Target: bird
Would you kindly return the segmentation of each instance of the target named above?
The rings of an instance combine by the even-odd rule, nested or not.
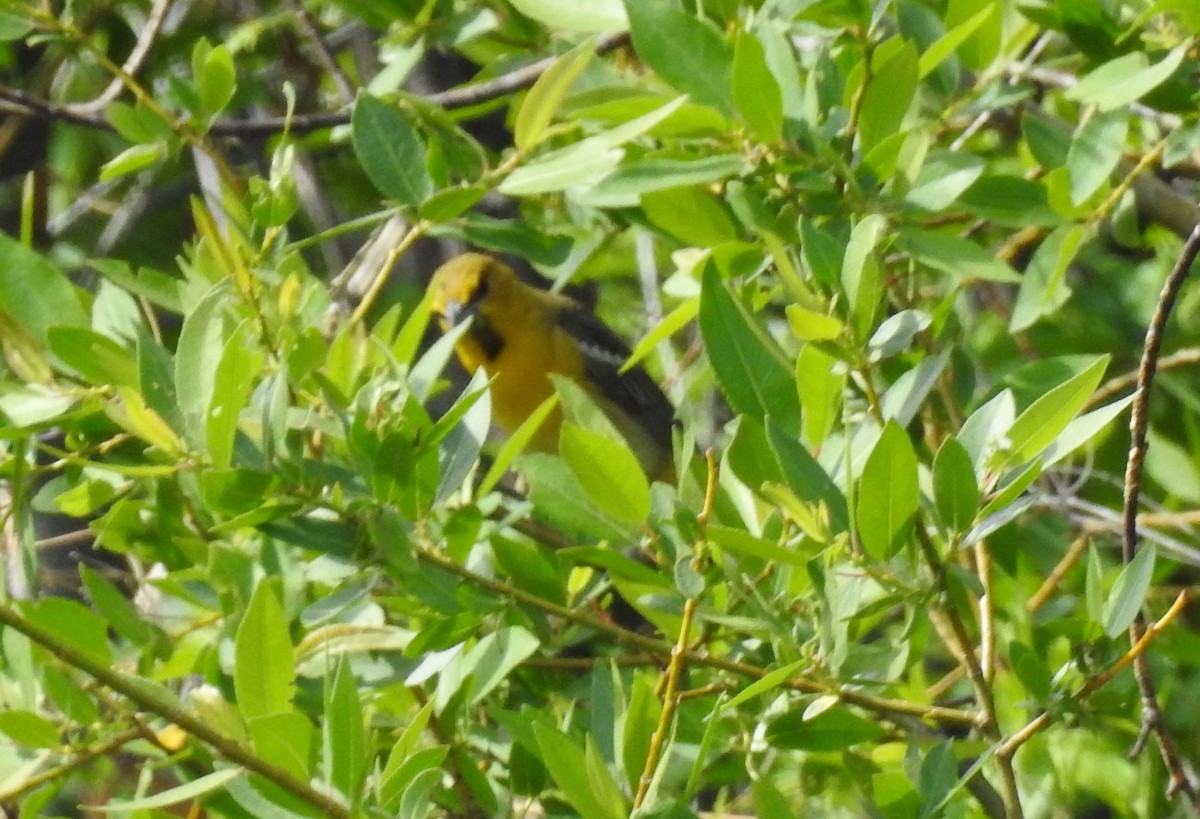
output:
[[[430,306],[444,333],[469,319],[472,323],[456,342],[456,355],[468,373],[482,368],[490,380],[493,420],[502,433],[511,434],[555,391],[552,374],[568,378],[588,393],[628,443],[649,478],[671,483],[676,479],[671,443],[676,410],[651,376],[640,365],[621,371],[631,351],[618,334],[574,298],[525,284],[509,265],[485,253],[465,252],[443,263],[430,280]],[[556,451],[563,418],[561,408],[555,407],[529,442],[533,451]]]

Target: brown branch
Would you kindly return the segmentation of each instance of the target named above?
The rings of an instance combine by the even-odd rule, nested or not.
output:
[[[1085,409],[1102,405],[1126,390],[1137,385],[1140,371],[1133,371],[1111,379],[1104,384],[1090,397],[1085,405]],[[1160,359],[1157,365],[1158,371],[1180,368],[1200,364],[1200,348],[1186,348]]]
[[[140,71],[162,28],[171,0],[155,0],[144,23],[139,28],[138,39],[122,67],[122,71],[131,78]],[[87,102],[71,104],[67,106],[73,113],[86,116],[102,111],[107,105],[118,98],[124,86],[122,78],[116,75],[97,97]]]
[[[442,554],[428,543],[416,551],[419,559],[478,587],[504,597],[519,605],[529,607],[605,634],[618,643],[660,658],[670,658],[674,646],[666,641],[629,630],[589,612],[581,611],[548,600],[503,581],[474,572]],[[797,676],[781,683],[781,687],[805,693],[837,695],[842,701],[881,715],[903,715],[941,724],[968,727],[977,725],[979,720],[975,713],[958,709],[866,694],[857,686],[827,683],[801,676]],[[690,650],[684,655],[687,662],[757,680],[765,677],[769,670],[753,664]]]
[[[548,57],[490,80],[465,85],[429,95],[422,99],[446,110],[461,109],[498,99],[529,87],[556,61],[557,57]],[[207,129],[207,134],[214,136],[247,137],[268,137],[288,130],[299,135],[350,123],[350,111],[302,114],[291,117],[269,117],[251,120],[219,119]],[[72,107],[32,96],[18,89],[0,86],[0,110],[40,119],[53,120],[98,130],[116,131],[104,117],[76,112]],[[623,32],[601,36],[597,41],[596,54],[606,54],[628,43],[628,34]]]
[[[105,740],[99,744],[79,751],[67,761],[24,779],[7,790],[0,791],[0,802],[13,802],[23,795],[76,771],[95,760],[108,755],[125,745],[143,737],[142,731],[139,726],[131,729],[127,729]]]
[[[689,595],[684,606],[677,641],[673,648],[665,675],[662,696],[663,705],[658,724],[651,738],[649,748],[634,800],[635,811],[643,805],[661,760],[661,754],[679,702],[678,685],[685,659],[689,651],[692,626],[699,598]],[[708,521],[714,504],[718,477],[718,468],[714,453],[710,447],[705,453],[707,480],[703,506],[697,517],[700,538],[694,545],[693,569],[700,571],[706,559],[707,547],[705,541]]]
[[[30,621],[10,605],[0,605],[0,624],[18,632],[45,648],[59,660],[87,674],[141,708],[173,723],[213,748],[218,754],[269,780],[333,819],[350,819],[351,814],[345,805],[283,768],[261,758],[241,742],[220,732],[154,685],[121,672]]]
[[[1125,478],[1124,495],[1122,553],[1123,562],[1127,565],[1135,558],[1138,542],[1137,515],[1146,454],[1150,396],[1166,326],[1180,289],[1200,250],[1200,225],[1196,225],[1188,238],[1174,267],[1164,283],[1153,317],[1147,330],[1130,419],[1131,443]],[[1144,654],[1138,653],[1134,659],[1134,672],[1142,702],[1141,731],[1131,753],[1139,753],[1147,737],[1154,736],[1171,780],[1168,791],[1171,795],[1182,790],[1193,804],[1197,803],[1197,793],[1179,757],[1173,741],[1164,726],[1148,662]],[[1140,609],[1130,628],[1130,641],[1135,645],[1140,643],[1146,631],[1146,616]]]
[[[974,649],[966,626],[958,612],[949,606],[933,606],[929,612],[930,622],[963,668],[974,692],[976,704],[980,710],[979,719],[975,726],[983,736],[998,743],[1001,737],[993,687]],[[916,535],[921,551],[933,574],[935,587],[941,596],[949,598],[950,588],[946,568],[922,521],[918,518],[915,528]],[[1015,772],[1009,759],[997,756],[997,766],[1000,776],[1004,815],[1010,819],[1021,819],[1023,813]]]
[[[1183,609],[1187,601],[1186,592],[1181,592],[1171,607],[1161,619],[1145,630],[1141,638],[1109,668],[1087,680],[1076,695],[1076,700],[1081,702],[1113,679],[1119,671],[1138,660],[1144,653],[1153,639],[1167,627]],[[996,750],[998,756],[1009,758],[1025,743],[1035,735],[1050,725],[1052,718],[1050,712],[1044,711],[1005,740]]]

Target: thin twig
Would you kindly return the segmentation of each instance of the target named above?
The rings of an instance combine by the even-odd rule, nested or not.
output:
[[[351,814],[345,805],[287,770],[260,757],[244,744],[220,732],[158,687],[122,673],[107,663],[67,642],[24,617],[11,605],[0,605],[0,624],[19,632],[46,649],[59,660],[87,674],[141,708],[173,723],[208,745],[225,758],[263,777],[307,803],[323,814],[336,819],[350,819]]]
[[[1075,565],[1086,550],[1089,542],[1088,534],[1084,533],[1078,536],[1072,543],[1065,554],[1039,588],[1026,602],[1026,610],[1031,613],[1039,610],[1058,588],[1068,572]]]
[[[431,544],[426,544],[416,551],[419,559],[476,586],[501,596],[516,603],[603,633],[618,643],[661,658],[670,658],[673,644],[629,630],[598,616],[550,601],[506,582],[474,572],[442,554]],[[799,674],[781,683],[781,687],[805,693],[836,695],[843,701],[880,715],[904,715],[940,724],[967,727],[976,726],[979,721],[978,715],[964,710],[866,694],[857,686],[827,683]],[[688,663],[731,673],[755,680],[765,677],[769,670],[753,664],[689,650],[685,657]]]
[[[1161,619],[1145,630],[1141,638],[1109,668],[1086,681],[1074,698],[1075,702],[1081,702],[1097,690],[1112,680],[1118,672],[1142,656],[1153,639],[1173,621],[1183,609],[1187,601],[1186,592],[1181,592],[1171,607]],[[1053,718],[1049,711],[1044,711],[1022,728],[1008,737],[996,750],[997,755],[1004,758],[1010,758],[1019,748],[1036,734],[1050,725]]]
[[[1101,385],[1085,404],[1085,409],[1099,406],[1107,403],[1114,397],[1137,384],[1140,372],[1133,371],[1111,379]],[[1200,364],[1200,348],[1193,348],[1182,349],[1160,359],[1157,365],[1159,371],[1181,368]]]
[[[143,65],[161,30],[172,0],[154,0],[146,20],[140,27],[138,39],[126,60],[122,65],[122,70],[130,77],[135,76]],[[66,106],[73,113],[81,115],[91,115],[102,111],[112,102],[116,100],[125,86],[120,76],[114,76],[105,89],[95,98],[87,102],[70,104]]]
[[[1130,420],[1131,443],[1125,478],[1122,543],[1122,557],[1126,566],[1135,558],[1138,540],[1137,514],[1146,453],[1150,395],[1166,325],[1183,282],[1200,252],[1200,225],[1196,226],[1188,238],[1174,267],[1164,283],[1152,320],[1147,330]],[[1154,736],[1171,780],[1167,790],[1171,794],[1181,791],[1195,804],[1197,797],[1195,786],[1187,775],[1174,744],[1163,723],[1148,661],[1140,652],[1134,659],[1134,672],[1142,702],[1141,731],[1133,749],[1136,753],[1149,735]],[[1146,630],[1146,617],[1140,609],[1129,629],[1131,644],[1138,645]]]
[[[287,0],[287,4],[296,20],[301,33],[309,40],[320,64],[333,78],[341,103],[350,105],[355,95],[354,87],[323,39],[309,11],[301,0]]]
[[[995,664],[995,651],[996,639],[994,627],[994,590],[992,580],[992,560],[987,545],[986,538],[979,538],[973,546],[977,575],[983,590],[978,602],[979,612],[980,646],[980,664],[983,677],[989,684],[994,680]]]
[[[529,87],[556,61],[557,57],[548,57],[487,81],[469,84],[423,97],[428,102],[447,110],[461,109],[498,99]],[[294,134],[302,134],[348,124],[350,120],[350,111],[338,111],[303,114],[287,117],[269,117],[252,120],[220,119],[207,128],[208,135],[236,137],[269,137],[287,130]],[[93,129],[115,132],[113,125],[103,116],[76,113],[67,105],[56,103],[27,94],[21,90],[0,86],[0,110],[41,119],[54,120]],[[612,51],[628,43],[628,34],[623,32],[601,36],[595,48],[598,56]]]
[[[662,694],[663,705],[658,724],[651,738],[647,756],[634,801],[634,809],[642,807],[661,760],[662,753],[678,704],[678,685],[685,659],[689,651],[691,630],[699,598],[690,595],[685,602],[677,640],[672,652],[664,679],[665,683]],[[705,453],[707,480],[703,506],[697,517],[699,540],[693,545],[694,555],[692,562],[693,570],[700,571],[707,557],[707,525],[715,499],[718,476],[718,467],[713,450],[709,448]]]
[[[8,803],[16,801],[20,797],[42,786],[63,778],[93,761],[109,754],[127,744],[141,738],[143,734],[139,726],[121,732],[92,747],[85,748],[77,752],[66,761],[24,779],[8,789],[0,791],[0,802]]]
[[[963,667],[972,686],[979,711],[979,721],[976,726],[984,737],[997,742],[1001,739],[993,688],[975,652],[966,626],[958,612],[947,606],[935,606],[929,611],[930,621]],[[946,568],[925,526],[918,519],[915,530],[921,551],[933,574],[935,587],[942,596],[949,596],[950,588]],[[1002,801],[1007,819],[1021,819],[1023,813],[1015,773],[1010,760],[998,757]]]

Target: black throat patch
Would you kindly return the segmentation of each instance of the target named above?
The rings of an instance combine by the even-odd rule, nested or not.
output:
[[[504,340],[485,316],[477,313],[474,317],[468,332],[472,339],[478,344],[489,361],[494,361],[500,354],[504,347]]]

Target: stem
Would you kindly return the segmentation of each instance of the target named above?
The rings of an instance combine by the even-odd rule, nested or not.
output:
[[[122,673],[30,621],[9,604],[0,608],[0,625],[14,629],[48,650],[59,660],[82,671],[143,709],[171,722],[211,747],[224,758],[258,774],[310,804],[319,811],[334,819],[352,819],[346,806],[280,767],[262,759],[242,743],[216,730],[186,708],[172,696],[151,683]]]
[[[679,702],[678,684],[685,658],[688,653],[691,629],[699,597],[689,597],[685,602],[677,641],[672,650],[666,673],[663,694],[663,706],[658,725],[652,737],[644,768],[640,778],[634,802],[635,809],[641,807],[645,800],[660,762],[663,749]],[[706,540],[707,525],[715,498],[718,475],[718,468],[712,448],[706,450],[707,480],[703,508],[697,516],[699,539],[693,546],[693,568],[698,571],[702,568],[707,555]]]

